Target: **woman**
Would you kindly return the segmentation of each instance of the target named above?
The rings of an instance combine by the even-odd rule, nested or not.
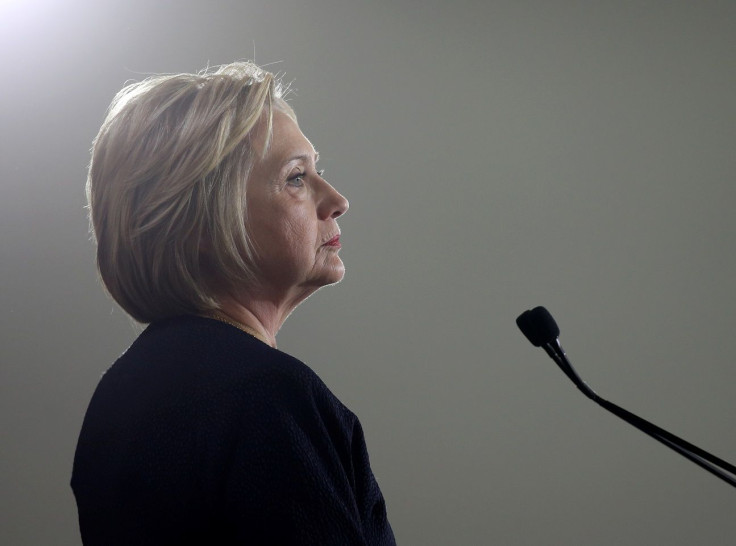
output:
[[[348,210],[348,202],[323,177],[317,166],[318,154],[302,132],[273,75],[249,63],[235,63],[211,72],[154,77],[126,87],[116,96],[94,144],[87,190],[100,274],[109,293],[134,319],[150,325],[102,377],[88,408],[76,450],[72,480],[85,545],[395,544],[382,496],[371,471],[360,424],[306,365],[276,349],[276,333],[296,306],[323,285],[339,282],[344,275],[337,218]]]

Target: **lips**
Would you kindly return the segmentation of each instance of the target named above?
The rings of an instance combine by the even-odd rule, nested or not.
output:
[[[338,234],[326,242],[323,246],[335,247],[339,248],[341,246],[340,241],[340,235]]]

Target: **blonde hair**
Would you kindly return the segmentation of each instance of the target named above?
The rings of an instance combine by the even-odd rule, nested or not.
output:
[[[295,116],[283,99],[282,87],[274,75],[249,62],[238,62],[196,74],[158,75],[126,86],[114,98],[94,143],[86,188],[92,233],[97,242],[97,265],[105,287],[118,304],[138,322],[149,322],[181,314],[211,311],[219,306],[211,290],[212,282],[229,285],[254,281],[253,246],[246,229],[245,182],[257,153],[253,141],[262,119],[266,130],[264,154],[271,140],[273,108]]]

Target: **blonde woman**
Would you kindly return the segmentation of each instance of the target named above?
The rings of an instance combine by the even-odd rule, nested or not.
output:
[[[292,311],[320,287],[340,281],[344,275],[337,219],[347,211],[349,202],[324,179],[317,165],[318,154],[302,132],[273,75],[250,63],[233,63],[205,73],[158,76],[127,86],[116,95],[94,144],[87,185],[92,228],[96,238],[98,268],[106,289],[127,313],[148,327],[103,376],[87,409],[77,448],[72,477],[84,545],[110,546],[212,544],[331,545],[395,544],[382,495],[371,471],[360,422],[304,363],[276,349],[276,333]]]

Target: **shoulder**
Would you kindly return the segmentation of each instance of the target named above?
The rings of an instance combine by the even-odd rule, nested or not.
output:
[[[140,393],[149,392],[151,397],[171,392],[186,397],[190,403],[253,416],[255,412],[271,413],[277,411],[303,415],[307,411],[332,415],[349,426],[355,416],[334,395],[314,371],[301,360],[271,347],[230,325],[211,319],[193,316],[183,316],[150,325],[106,373],[100,387],[126,390],[135,389]]]
[[[199,379],[225,380],[239,384],[239,380],[251,381],[261,378],[285,382],[294,381],[321,383],[316,374],[301,361],[269,346],[250,335],[220,321],[196,316],[181,316],[149,325],[108,371],[106,375],[120,376],[131,375],[144,375],[150,378],[159,374],[165,374],[170,381],[195,375]]]

